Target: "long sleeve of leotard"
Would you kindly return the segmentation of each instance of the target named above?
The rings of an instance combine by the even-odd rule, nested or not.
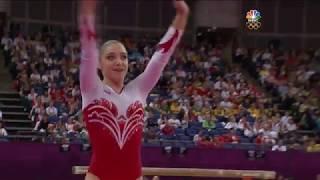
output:
[[[99,78],[97,74],[98,62],[98,53],[96,41],[95,22],[95,17],[86,15],[86,16],[82,15],[79,19],[80,40],[81,46],[81,52],[80,75],[80,86],[82,94],[94,94],[97,90],[99,86]]]
[[[156,50],[143,73],[142,73],[137,77],[135,86],[138,88],[139,93],[143,99],[147,99],[146,98],[152,89],[157,83],[161,75],[163,70],[168,62],[175,49],[175,48],[180,40],[183,33],[183,31],[175,28],[171,26],[163,37],[158,45]]]

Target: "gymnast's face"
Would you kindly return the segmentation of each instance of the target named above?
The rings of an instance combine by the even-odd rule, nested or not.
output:
[[[120,43],[116,42],[117,43],[112,43],[107,45],[102,48],[102,50],[100,58],[100,66],[103,76],[109,80],[115,82],[123,82],[126,75],[128,71],[128,55],[126,50],[124,46]]]

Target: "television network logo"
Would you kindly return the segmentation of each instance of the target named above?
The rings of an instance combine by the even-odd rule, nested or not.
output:
[[[260,29],[261,25],[262,25],[260,21],[262,17],[261,18],[261,13],[257,10],[251,10],[246,13],[246,18],[247,20],[246,25],[249,30],[256,30]]]

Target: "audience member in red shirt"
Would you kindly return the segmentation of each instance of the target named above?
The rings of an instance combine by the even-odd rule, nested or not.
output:
[[[163,135],[171,136],[175,134],[175,130],[174,126],[171,125],[168,120],[165,120],[165,123],[160,126],[161,132]]]

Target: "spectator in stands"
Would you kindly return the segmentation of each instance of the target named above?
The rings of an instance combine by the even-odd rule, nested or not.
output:
[[[30,103],[34,105],[35,103],[36,105],[36,100],[38,96],[38,94],[36,93],[34,88],[32,88],[30,92],[27,97],[27,98],[30,102]]]
[[[29,115],[29,118],[35,123],[42,119],[42,116],[45,115],[46,111],[45,113],[45,109],[44,105],[37,102],[32,108]]]
[[[282,116],[280,121],[281,125],[289,124],[288,123],[290,118],[291,120],[292,118],[290,115],[289,111],[286,111],[284,115]]]
[[[54,140],[63,141],[67,136],[67,132],[66,127],[64,123],[61,122],[63,121],[58,121],[56,125],[55,123],[55,126],[52,132],[54,132],[50,135],[52,136]]]
[[[285,145],[284,144],[282,140],[278,140],[278,142],[274,145],[272,147],[272,151],[279,151],[283,152],[287,151],[287,146]]]
[[[62,102],[58,108],[57,107],[58,111],[58,115],[60,119],[63,117],[64,117],[68,116],[69,110],[65,102]]]
[[[309,142],[306,150],[308,152],[320,152],[320,144],[318,143],[317,143],[316,139],[312,138]]]
[[[292,118],[290,118],[287,123],[284,123],[283,126],[283,132],[285,133],[297,130],[297,127]]]
[[[160,127],[165,124],[165,121],[169,119],[168,118],[166,114],[161,114],[158,120],[157,121],[157,122],[159,126]]]
[[[237,129],[238,125],[236,121],[236,119],[233,115],[225,125],[224,128],[226,129],[230,129],[228,130],[233,129]]]
[[[170,115],[168,122],[173,126],[175,127],[173,128],[176,128],[181,127],[181,123],[180,118],[179,120],[176,116],[178,115],[172,114],[174,115]]]
[[[296,130],[303,129],[320,131],[320,117],[317,98],[319,93],[319,82],[315,78],[320,73],[312,69],[311,61],[319,57],[320,51],[314,52],[314,58],[304,52],[291,51],[280,53],[270,49],[255,49],[253,53],[244,48],[238,48],[235,53],[234,61],[238,62],[266,88],[271,98],[264,96],[260,98],[259,93],[246,79],[240,71],[229,72],[225,67],[222,57],[222,49],[218,47],[200,46],[195,45],[191,48],[182,46],[178,48],[176,53],[164,71],[154,92],[159,96],[147,103],[149,114],[146,114],[146,119],[156,119],[145,128],[145,139],[158,139],[158,131],[173,135],[176,128],[183,127],[183,129],[194,128],[192,123],[196,122],[206,129],[218,129],[221,124],[223,128],[222,135],[226,135],[232,130],[241,137],[240,141],[247,138],[259,144],[270,143],[276,143],[275,148],[279,143],[280,134],[291,134]],[[49,124],[48,130],[55,138],[62,139],[70,132],[85,136],[86,130],[82,123],[78,124],[80,117],[81,101],[78,80],[80,52],[80,44],[77,37],[69,38],[62,34],[63,44],[58,34],[39,33],[34,37],[29,39],[19,35],[13,40],[6,36],[1,40],[4,56],[11,69],[12,76],[16,80],[14,86],[26,100],[24,104],[35,124],[42,122],[43,117],[48,115],[51,123],[51,116],[57,124]],[[129,55],[131,59],[128,77],[132,79],[136,77],[146,65],[154,51],[153,44],[141,41],[138,48],[130,44]],[[225,136],[208,137],[206,142],[211,143]],[[194,138],[203,132],[196,132]],[[161,113],[163,114],[160,119],[156,121]],[[279,106],[273,109],[272,105]],[[212,118],[207,118],[209,113]],[[69,118],[73,122],[67,122]]]
[[[224,136],[224,142],[227,143],[231,143],[235,144],[240,143],[240,138],[237,134],[235,129],[234,129],[230,131],[229,132],[229,133]],[[245,141],[244,143],[246,143]]]
[[[200,146],[198,147],[202,147],[211,148],[216,146],[220,143],[217,143],[217,139],[216,141],[215,137],[213,137],[206,135],[207,136],[203,136],[198,140],[196,145]]]
[[[205,140],[205,135],[204,137],[205,131],[203,129],[198,132],[200,133],[195,134],[193,138],[193,142],[196,144],[199,144],[204,138]]]
[[[50,103],[51,100],[49,96],[48,91],[45,91],[43,95],[42,93],[40,100],[41,99],[40,101],[45,104],[46,104],[46,105]]]
[[[68,134],[71,133],[75,132],[74,131],[75,123],[75,119],[74,121],[73,117],[70,117],[65,124],[65,128],[66,128]]]
[[[241,119],[240,117],[237,128],[240,130],[244,131],[245,128],[249,126],[250,126],[247,121],[246,117],[242,117]]]
[[[80,128],[79,136],[82,142],[83,143],[84,143],[88,144],[89,142],[89,135],[87,130],[84,126]]]
[[[168,121],[170,120],[164,120],[164,123],[161,125],[160,126],[161,133],[166,136],[171,136],[175,135],[175,129],[174,125],[173,125]]]
[[[2,48],[4,52],[3,52],[5,64],[6,68],[9,65],[10,61],[11,48],[13,43],[11,38],[10,38],[8,33],[7,33],[2,37],[1,42],[1,50]]]
[[[152,127],[145,127],[144,132],[144,137],[143,137],[145,141],[152,140],[157,140],[158,138],[158,133],[157,131],[158,127],[154,126],[150,126]]]
[[[262,129],[263,129],[263,139],[265,144],[275,144],[278,137],[279,132],[278,132],[273,129],[272,128],[272,123],[270,122],[265,122]]]
[[[207,113],[206,114],[203,121],[202,122],[202,126],[203,128],[208,130],[209,131],[213,130],[216,126],[216,119],[211,116],[209,112]]]
[[[50,123],[54,123],[55,122],[58,120],[58,111],[56,107],[54,106],[54,102],[50,102],[48,107],[46,109],[46,114],[48,115],[48,119]]]
[[[6,137],[8,136],[7,130],[6,130],[3,122],[1,120],[0,123],[0,141],[7,141]]]
[[[243,131],[244,136],[245,136],[251,139],[251,138],[255,137],[257,133],[255,128],[250,125],[252,124],[247,123],[246,125],[245,123],[244,132]]]
[[[3,114],[1,110],[1,107],[0,110],[0,121],[2,121],[3,115]]]
[[[36,125],[34,129],[40,133],[42,134],[46,134],[49,123],[48,116],[47,114],[44,114],[40,120],[36,122]]]

